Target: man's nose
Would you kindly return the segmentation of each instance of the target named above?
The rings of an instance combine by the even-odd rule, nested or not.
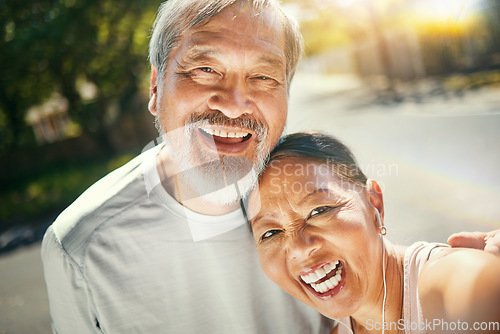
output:
[[[244,114],[250,114],[254,112],[256,107],[251,94],[250,89],[247,84],[245,78],[234,78],[230,79],[226,79],[225,82],[215,89],[208,101],[208,107],[213,110],[218,110],[230,118],[237,118]]]
[[[298,261],[303,260],[313,255],[317,250],[321,248],[322,240],[319,236],[315,235],[303,230],[296,233],[288,239],[287,244],[287,254],[289,259]]]

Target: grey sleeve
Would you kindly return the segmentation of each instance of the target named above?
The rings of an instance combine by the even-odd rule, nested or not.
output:
[[[51,227],[48,228],[43,240],[41,253],[45,279],[47,287],[52,324],[53,333],[63,334],[68,333],[74,334],[81,333],[97,333],[101,332],[96,324],[97,322],[92,301],[87,282],[83,275],[81,268],[75,262],[65,251]]]

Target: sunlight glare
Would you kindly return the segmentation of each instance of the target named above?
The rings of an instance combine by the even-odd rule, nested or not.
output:
[[[427,20],[432,21],[461,20],[465,19],[470,10],[473,1],[469,0],[422,0],[417,2],[416,8],[420,16],[424,16]]]

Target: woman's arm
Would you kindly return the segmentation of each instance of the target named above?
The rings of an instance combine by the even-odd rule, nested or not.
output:
[[[428,261],[421,271],[418,281],[419,295],[424,316],[429,322],[436,322],[440,321],[455,322],[451,326],[456,326],[459,320],[463,326],[468,326],[468,331],[460,331],[460,333],[498,333],[500,328],[495,327],[490,331],[483,331],[474,325],[484,322],[496,322],[496,326],[500,326],[500,258],[482,251],[471,249],[451,249],[444,251]],[[435,333],[447,333],[446,328],[434,328]],[[449,332],[458,332],[451,328]]]

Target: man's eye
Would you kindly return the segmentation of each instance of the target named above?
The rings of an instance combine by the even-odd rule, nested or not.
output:
[[[320,206],[322,207],[318,207],[312,210],[309,216],[309,218],[311,218],[317,215],[321,214],[330,210],[332,208],[329,206]]]
[[[211,73],[215,73],[215,72],[212,68],[208,67],[202,67],[198,69],[202,70],[204,72]]]
[[[271,237],[281,232],[281,230],[268,230],[270,231],[266,231],[261,237],[261,239],[262,241]]]

